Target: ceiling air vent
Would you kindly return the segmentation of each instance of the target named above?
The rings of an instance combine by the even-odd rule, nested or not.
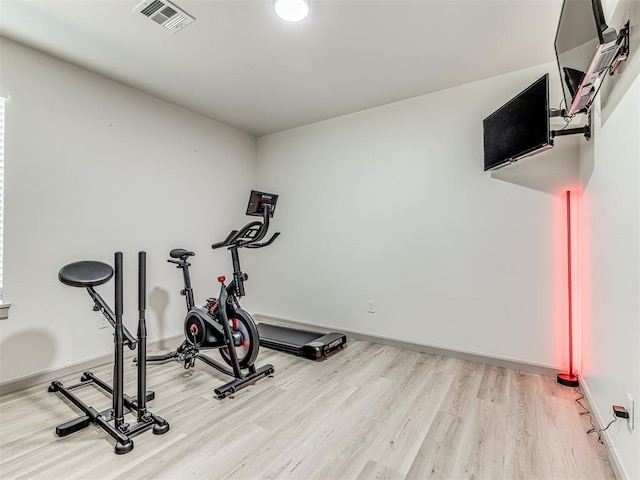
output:
[[[156,23],[172,33],[175,33],[193,22],[196,19],[170,2],[165,0],[151,0],[144,1],[135,7],[133,11],[138,12],[154,21]]]

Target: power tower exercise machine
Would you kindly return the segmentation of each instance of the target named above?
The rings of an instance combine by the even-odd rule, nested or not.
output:
[[[59,381],[53,381],[47,391],[58,392],[82,411],[83,415],[56,427],[56,434],[61,438],[85,428],[91,424],[96,424],[116,440],[115,454],[129,453],[135,447],[131,436],[151,428],[154,434],[165,434],[169,429],[169,423],[160,417],[151,413],[146,406],[146,401],[151,400],[155,397],[154,392],[146,392],[146,324],[145,320],[146,298],[146,252],[139,252],[138,273],[138,303],[139,315],[137,337],[133,336],[122,323],[123,308],[122,252],[115,252],[115,314],[94,288],[109,281],[114,274],[114,270],[110,265],[96,261],[81,261],[68,264],[59,271],[59,280],[65,285],[85,288],[94,302],[93,311],[100,311],[114,328],[114,356],[113,387],[89,371],[84,372],[79,383],[66,387]],[[100,412],[84,403],[72,390],[91,385],[95,385],[112,396],[112,407]],[[137,397],[130,397],[124,393],[124,345],[132,349],[138,347],[137,358]],[[137,412],[137,422],[133,424],[125,423],[125,415],[133,411]]]

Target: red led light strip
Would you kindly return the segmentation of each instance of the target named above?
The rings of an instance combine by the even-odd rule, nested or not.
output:
[[[573,365],[573,300],[572,277],[572,250],[571,245],[572,241],[571,232],[571,200],[570,191],[566,191],[566,196],[567,236],[567,266],[568,288],[568,296],[567,300],[568,306],[568,322],[569,362],[569,374],[561,373],[557,375],[557,381],[563,385],[575,387],[579,385],[578,377],[574,374]]]

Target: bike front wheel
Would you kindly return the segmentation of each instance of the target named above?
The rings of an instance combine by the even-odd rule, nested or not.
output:
[[[235,348],[239,366],[244,369],[254,364],[258,354],[259,348],[259,335],[254,321],[248,312],[239,309],[234,312],[229,312],[229,324],[232,334],[235,338],[239,338],[239,341],[235,342]],[[228,365],[233,366],[227,346],[219,349],[221,356]]]

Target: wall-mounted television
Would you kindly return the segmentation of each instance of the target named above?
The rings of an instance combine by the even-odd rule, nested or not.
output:
[[[553,143],[550,137],[549,84],[549,75],[545,74],[493,113],[483,120],[484,144],[484,171],[497,169],[516,161],[521,158],[535,154],[552,147]]]
[[[555,39],[555,51],[565,99],[567,116],[572,116],[578,113],[588,112],[607,72],[618,55],[619,48],[617,35],[614,29],[607,26],[602,9],[601,0],[564,0]]]

